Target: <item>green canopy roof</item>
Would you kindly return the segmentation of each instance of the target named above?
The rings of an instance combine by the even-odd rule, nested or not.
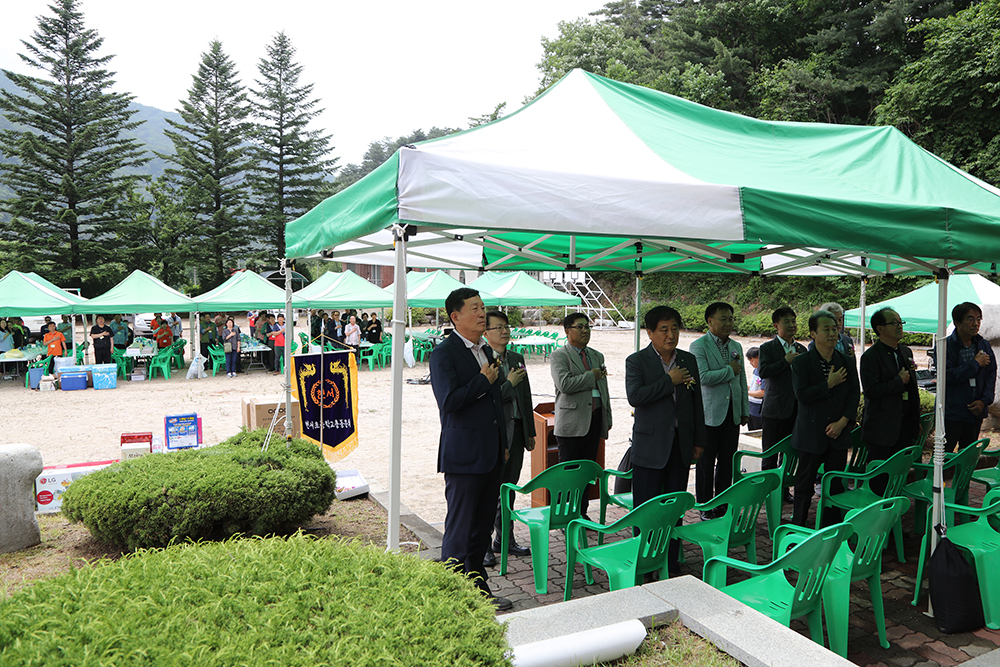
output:
[[[295,293],[293,297],[294,307],[317,309],[374,308],[392,307],[392,298],[376,286],[348,269],[342,273],[326,272],[311,284]]]
[[[904,330],[910,333],[938,333],[938,288],[937,283],[931,282],[907,294],[878,303],[866,306],[866,318],[870,318],[871,314],[882,308],[892,308],[905,321]],[[950,324],[951,308],[963,302],[971,302],[980,305],[988,303],[993,304],[1000,304],[1000,286],[980,275],[954,275],[949,278],[947,288],[947,317],[946,326]],[[845,311],[845,327],[860,327],[860,308]],[[866,328],[870,323],[866,320]]]
[[[65,291],[34,273],[26,273],[12,271],[0,280],[0,317],[69,314],[75,312],[74,308],[88,301],[83,298]]]
[[[574,70],[533,102],[501,120],[457,134],[403,148],[371,174],[328,199],[285,228],[289,257],[307,256],[342,245],[400,222],[416,225],[415,244],[436,234],[478,247],[469,260],[486,269],[573,270],[714,271],[771,272],[773,265],[808,267],[827,262],[846,273],[930,273],[934,258],[985,263],[1000,261],[1000,192],[921,149],[894,128],[765,121],[705,107],[664,93]]]
[[[571,295],[548,286],[522,271],[512,273],[506,272],[487,272],[471,283],[469,287],[491,293],[499,299],[502,306],[576,306],[582,304],[579,296]]]
[[[192,299],[150,275],[136,269],[117,285],[103,294],[75,307],[74,312],[78,314],[100,314],[162,312],[194,312],[199,310],[197,303]]]
[[[285,291],[254,272],[244,270],[234,274],[225,282],[214,289],[195,298],[198,311],[228,311],[246,309],[277,309],[285,307]]]
[[[427,273],[411,272],[406,273],[407,285],[407,307],[443,308],[447,297],[453,290],[467,286],[442,270]],[[488,292],[479,290],[482,299],[485,305],[490,306],[500,305],[499,299]],[[385,287],[385,292],[390,295],[394,294],[395,284]]]

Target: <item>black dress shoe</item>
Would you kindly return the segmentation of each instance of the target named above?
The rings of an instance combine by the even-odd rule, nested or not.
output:
[[[491,568],[497,566],[497,559],[495,553],[492,551],[487,551],[484,557],[484,567],[488,567]]]
[[[513,604],[508,598],[492,595],[488,599],[493,605],[496,611],[507,611],[513,608]]]
[[[508,554],[520,557],[525,557],[530,555],[530,548],[519,544],[512,540],[508,543]],[[493,546],[493,551],[498,553],[502,552],[502,546],[494,541]]]
[[[787,489],[783,493],[782,499],[783,503],[788,504],[793,504],[793,498]]]

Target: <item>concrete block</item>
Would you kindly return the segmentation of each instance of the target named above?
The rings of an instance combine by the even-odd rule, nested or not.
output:
[[[695,578],[689,575],[642,586],[651,594],[661,598],[670,606],[679,610],[680,619],[688,629],[713,642],[718,648],[751,667],[849,667],[852,663],[796,632]]]
[[[985,654],[981,655],[963,663],[963,667],[1000,667],[1000,649],[997,649]]]
[[[644,586],[629,588],[525,610],[497,617],[498,622],[508,622],[507,638],[511,648],[527,644],[612,625],[624,621],[639,619],[648,629],[654,620],[658,624],[668,624],[677,618],[677,610],[664,603],[662,599],[652,594]]]
[[[43,470],[43,461],[40,451],[31,445],[23,444],[0,445],[0,553],[22,550],[40,543],[40,532],[34,511],[34,481]]]

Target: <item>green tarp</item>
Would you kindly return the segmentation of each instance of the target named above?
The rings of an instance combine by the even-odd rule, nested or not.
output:
[[[378,287],[351,271],[347,270],[341,273],[331,272],[324,273],[310,285],[293,294],[293,305],[297,308],[310,308],[314,310],[320,309],[375,308],[392,307],[392,298]]]
[[[443,308],[447,297],[453,290],[467,286],[445,272],[439,270],[427,273],[411,272],[406,273],[407,283],[407,306],[411,308],[417,307],[426,308]],[[499,306],[499,299],[487,292],[480,290],[480,295],[485,305],[490,306]],[[390,301],[396,285],[395,284],[385,288],[385,292],[390,296]]]
[[[12,271],[0,280],[0,317],[21,316],[36,316],[69,314],[80,311],[74,309],[88,301],[59,288],[36,274]]]
[[[513,273],[503,272],[487,272],[471,283],[469,287],[487,292],[498,298],[501,306],[577,306],[581,304],[580,297],[561,292],[544,284],[522,271]]]
[[[197,309],[202,312],[223,312],[250,309],[283,309],[285,305],[285,291],[259,275],[252,271],[240,271],[231,276],[226,282],[212,290],[196,297]]]
[[[107,292],[84,303],[74,307],[74,312],[80,314],[98,314],[164,312],[194,312],[199,310],[197,303],[177,290],[173,289],[154,277],[139,270],[135,271]]]

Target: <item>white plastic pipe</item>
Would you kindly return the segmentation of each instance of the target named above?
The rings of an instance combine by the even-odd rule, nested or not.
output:
[[[646,636],[646,629],[639,620],[632,620],[515,647],[512,663],[517,667],[576,667],[614,660],[634,653]]]
[[[394,276],[395,287],[392,314],[391,394],[390,403],[390,473],[387,541],[387,550],[396,552],[399,548],[399,524],[401,497],[401,448],[403,372],[404,359],[403,349],[405,336],[403,314],[407,309],[406,238],[404,226],[397,225],[393,227],[395,251]]]

